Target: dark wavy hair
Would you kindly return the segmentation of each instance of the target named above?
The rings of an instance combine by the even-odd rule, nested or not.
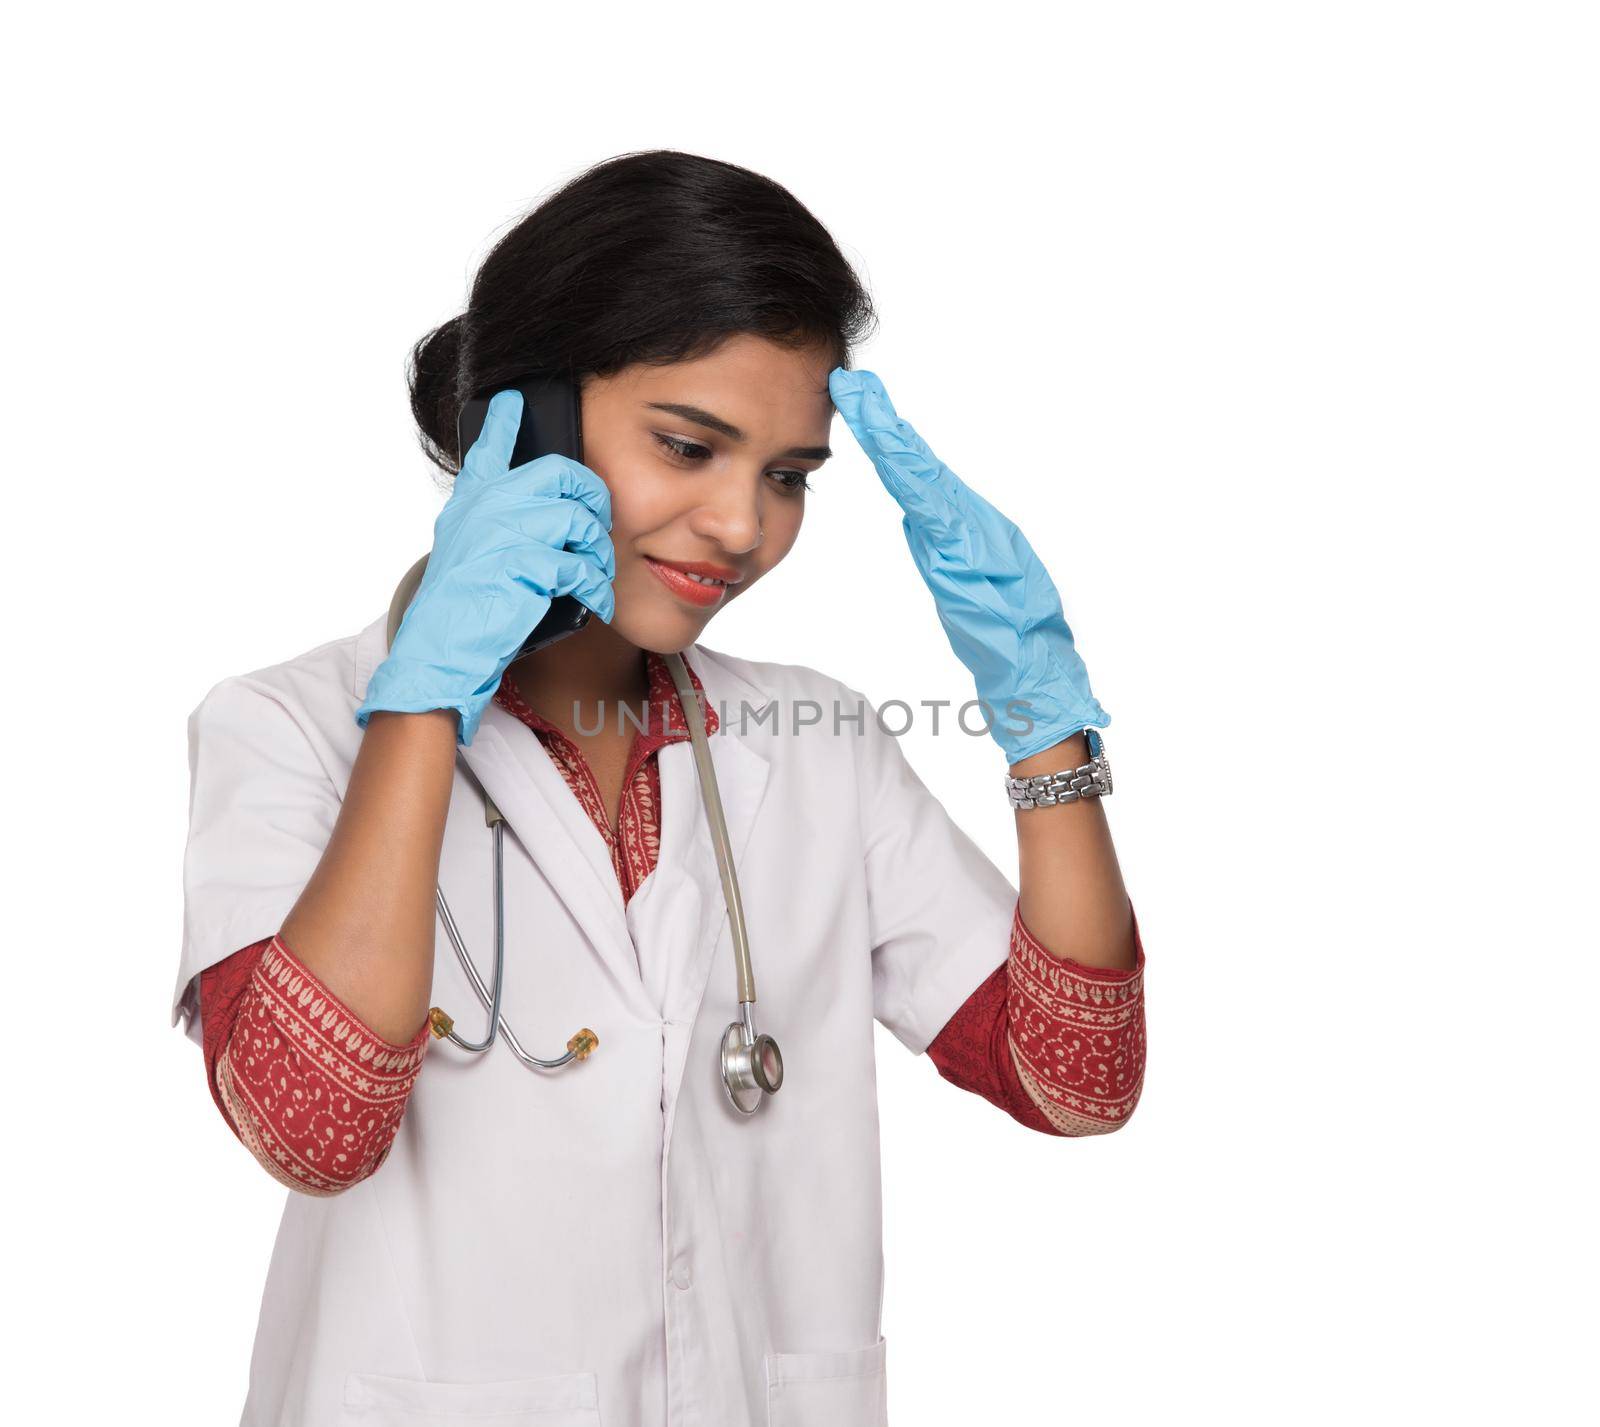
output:
[[[626,153],[597,163],[561,186],[518,222],[488,253],[472,283],[466,311],[428,333],[411,350],[407,376],[423,451],[445,472],[457,472],[456,421],[463,402],[521,376],[559,373],[575,383],[638,363],[666,363],[703,356],[734,334],[755,334],[794,348],[825,342],[840,366],[877,324],[868,292],[823,225],[785,187],[735,164],[673,150]]]

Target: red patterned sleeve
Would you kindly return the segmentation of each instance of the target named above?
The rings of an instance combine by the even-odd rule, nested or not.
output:
[[[375,1173],[388,1155],[421,1064],[430,1032],[427,1021],[407,1045],[393,1044],[376,1035],[308,970],[279,938],[272,937],[237,952],[201,975],[202,1039],[211,1094],[230,1127],[268,1172],[291,1189],[314,1195],[332,1195]]]
[[[1145,956],[1135,916],[1136,966],[1130,970],[1096,968],[1052,955],[1031,933],[1020,916],[1020,901],[1014,913],[1008,957],[957,1011],[927,1050],[943,1078],[990,1101],[1026,1126],[1047,1134],[1078,1136],[1114,1131],[1128,1120],[1141,1094],[1145,1059],[1145,1030],[1142,988]]]

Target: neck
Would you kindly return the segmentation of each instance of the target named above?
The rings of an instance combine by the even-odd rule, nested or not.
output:
[[[642,708],[649,692],[644,651],[627,641],[597,616],[591,616],[584,628],[511,665],[506,674],[521,697],[540,715],[562,727],[573,726],[575,704],[585,725],[593,727],[603,707],[607,727],[617,724],[616,707],[623,703]]]

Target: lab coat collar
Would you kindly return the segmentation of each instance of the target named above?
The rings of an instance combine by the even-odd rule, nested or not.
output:
[[[620,1002],[639,1017],[693,1023],[706,992],[708,976],[720,945],[726,962],[729,1020],[736,1011],[730,933],[714,850],[701,800],[692,747],[687,736],[663,745],[658,753],[662,792],[661,845],[656,868],[625,906],[606,842],[572,792],[542,741],[505,707],[491,701],[470,745],[457,752],[496,804],[611,979]],[[697,644],[682,652],[718,722],[709,742],[736,869],[740,866],[769,778],[773,739],[739,716],[743,707],[761,708],[768,698],[718,653]],[[369,626],[358,640],[355,695],[364,697],[367,681],[385,655],[386,615]],[[672,970],[653,990],[646,988],[635,938],[654,957],[669,957]],[[682,1060],[671,1071],[674,1096]]]
[[[627,787],[640,766],[667,743],[690,737],[690,728],[664,656],[654,651],[646,651],[647,694],[642,723],[631,742],[622,781]],[[529,706],[509,679],[502,679],[493,700],[529,727],[554,741],[564,756],[572,757],[574,749],[565,731]],[[685,658],[692,686],[700,694],[704,710],[702,727],[708,738],[716,733],[720,720],[693,665]],[[622,716],[616,708],[601,711],[606,722],[614,724]],[[640,711],[633,708],[628,717],[637,719]]]

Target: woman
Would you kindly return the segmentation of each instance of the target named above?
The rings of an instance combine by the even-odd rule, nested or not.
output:
[[[467,397],[496,393],[437,524],[427,574],[391,647],[386,622],[213,688],[190,719],[192,787],[184,946],[174,1009],[201,1043],[217,1108],[266,1169],[291,1188],[260,1312],[246,1422],[862,1425],[886,1420],[874,1022],[1037,1132],[1071,1136],[1117,1129],[1136,1105],[1143,1074],[1142,947],[1097,794],[1110,786],[1097,759],[1073,802],[1018,806],[1021,896],[944,812],[860,694],[815,669],[736,658],[697,643],[716,610],[749,590],[793,548],[837,408],[904,509],[904,534],[1016,778],[1090,766],[1089,730],[1105,726],[1051,580],[1019,531],[936,460],[871,374],[846,368],[872,317],[866,293],[824,229],[785,189],[738,166],[657,151],[600,163],[549,198],[498,243],[475,278],[467,311],[417,344],[411,400],[429,456],[455,472],[456,420]],[[766,1031],[783,1047],[783,1081],[747,1116],[724,1096],[717,1051],[737,1008],[728,918],[689,743],[690,716],[708,732],[742,892]],[[437,956],[436,883],[485,973],[493,943],[492,842],[477,781],[504,814],[505,1019],[533,1054],[548,1057],[585,1021],[573,1061],[556,1070],[529,1069],[502,1042],[480,1057],[430,1042],[430,1005],[453,1008],[476,1038],[481,1008],[447,941]],[[562,373],[581,390],[583,454],[511,464],[522,377]],[[562,594],[593,611],[579,632],[519,659],[522,640]],[[697,699],[685,710],[663,656],[682,651]]]

